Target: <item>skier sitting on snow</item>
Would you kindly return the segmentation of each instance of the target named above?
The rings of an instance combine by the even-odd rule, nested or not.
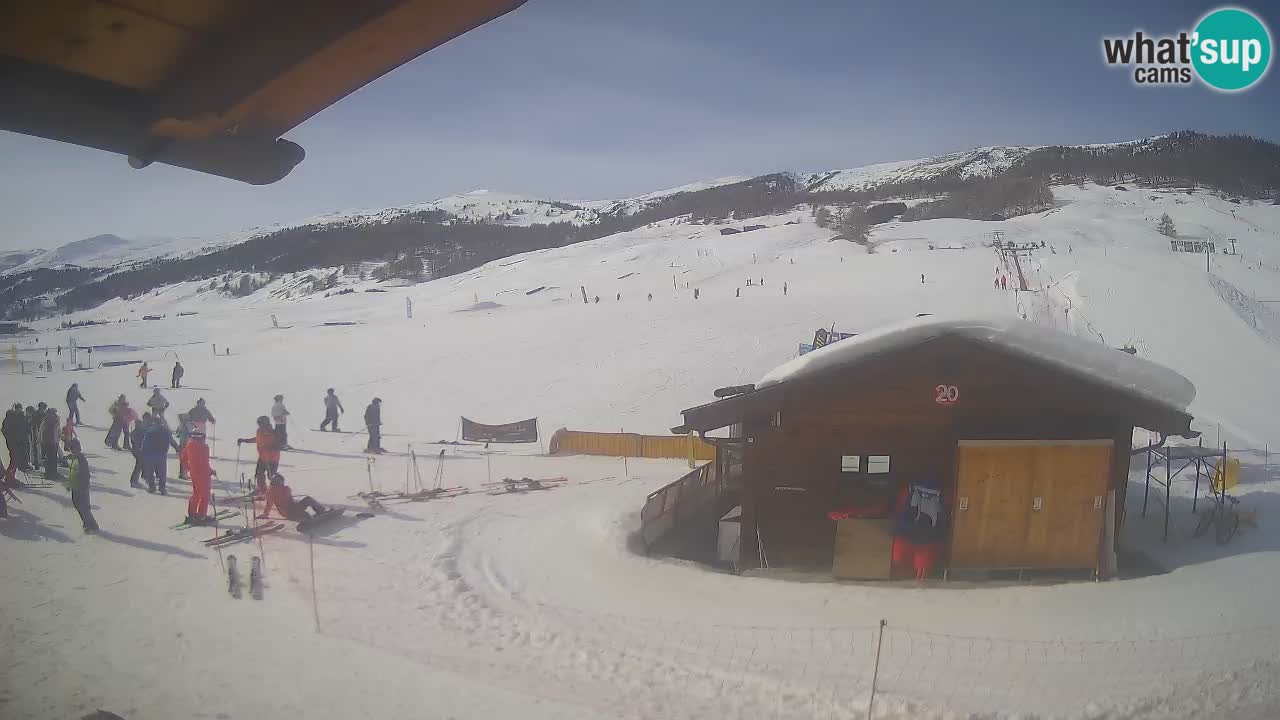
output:
[[[258,429],[254,437],[237,439],[237,444],[252,443],[256,445],[258,453],[258,460],[255,469],[255,476],[257,487],[257,494],[261,495],[267,491],[266,482],[268,476],[274,476],[277,472],[280,459],[280,450],[278,438],[271,425],[271,419],[266,416],[261,416],[257,419]]]
[[[298,500],[294,500],[291,490],[285,483],[284,477],[278,473],[274,473],[271,477],[270,489],[267,494],[266,504],[259,519],[268,519],[273,504],[286,519],[297,522],[307,520],[317,515],[327,512],[330,510],[309,496],[304,496]],[[315,514],[309,514],[305,511],[309,508]]]
[[[203,432],[195,431],[190,436],[180,454],[181,461],[186,467],[190,475],[192,492],[189,502],[187,520],[188,524],[208,524],[211,520],[207,513],[210,498],[211,480],[217,473],[210,467],[210,452]]]

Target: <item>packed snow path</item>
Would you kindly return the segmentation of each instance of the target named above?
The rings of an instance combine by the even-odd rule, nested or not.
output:
[[[4,377],[5,402],[59,401],[73,380],[88,398],[82,435],[95,469],[94,503],[103,534],[85,537],[61,487],[26,491],[1,526],[6,558],[0,569],[1,715],[17,717],[71,717],[101,707],[131,718],[195,716],[454,717],[648,717],[839,718],[864,716],[880,618],[886,619],[876,716],[1040,715],[1069,717],[1276,716],[1279,640],[1273,612],[1280,574],[1280,476],[1264,452],[1280,439],[1274,408],[1280,397],[1265,369],[1280,366],[1280,349],[1242,319],[1203,271],[1204,256],[1172,256],[1134,197],[1117,207],[1105,188],[1060,189],[1061,209],[1004,223],[933,221],[879,227],[876,254],[835,241],[801,215],[765,219],[767,230],[721,238],[714,227],[666,225],[495,263],[467,274],[392,293],[282,302],[259,295],[232,301],[183,285],[74,317],[132,318],[159,310],[170,317],[43,334],[40,349],[21,348],[26,362],[43,357],[43,343],[120,344],[148,349],[111,355],[150,360],[166,380],[171,351],[180,355],[193,389],[164,390],[177,410],[205,396],[218,420],[215,452],[223,486],[236,486],[235,436],[247,437],[278,391],[295,413],[282,469],[297,493],[363,510],[350,496],[368,487],[362,435],[316,433],[325,387],[337,388],[350,432],[371,396],[384,398],[388,449],[455,437],[458,415],[496,423],[537,415],[546,434],[557,427],[661,433],[718,386],[757,381],[822,327],[858,332],[925,311],[1014,312],[1116,345],[1133,342],[1143,356],[1169,365],[1197,384],[1197,428],[1239,450],[1248,477],[1239,490],[1261,521],[1224,548],[1189,537],[1194,521],[1176,496],[1174,537],[1167,547],[1156,542],[1158,506],[1144,520],[1131,509],[1130,538],[1174,571],[1108,583],[1007,586],[817,583],[734,575],[631,553],[627,540],[645,495],[686,471],[681,462],[541,457],[535,449],[482,456],[475,447],[449,448],[444,483],[477,489],[491,477],[569,477],[565,487],[521,495],[477,495],[395,505],[369,519],[346,518],[309,543],[291,529],[264,538],[267,589],[262,601],[229,597],[217,554],[199,544],[209,530],[169,531],[185,512],[185,483],[166,499],[127,489],[131,457],[101,447],[106,404],[121,391],[143,402],[131,367]],[[996,255],[982,245],[993,228],[1015,241],[1048,240],[1026,270],[1033,293],[998,292],[990,285]],[[1263,259],[1214,258],[1214,272],[1249,296],[1276,287],[1274,230],[1260,230],[1268,239],[1245,248]],[[389,454],[375,461],[373,484],[388,491],[404,487],[407,460]],[[1280,228],[1280,214],[1246,207],[1256,228]],[[439,446],[418,445],[424,478],[433,475]],[[1196,343],[1192,329],[1214,328],[1216,344]],[[245,446],[238,471],[252,473],[252,450]],[[404,318],[402,293],[414,299],[414,320]],[[244,544],[223,550],[246,558],[258,546]],[[310,550],[315,554],[317,594],[310,593]],[[1201,219],[1171,211],[1181,228]],[[271,313],[293,329],[271,330]],[[601,303],[580,302],[581,285]],[[1232,221],[1216,211],[1204,223]],[[488,310],[456,312],[487,301]],[[322,327],[335,319],[361,325]]]

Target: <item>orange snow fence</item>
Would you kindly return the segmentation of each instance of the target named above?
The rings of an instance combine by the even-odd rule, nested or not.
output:
[[[695,461],[715,460],[715,446],[698,439],[685,436],[653,436],[630,433],[608,433],[573,431],[561,428],[554,433],[551,439],[550,450],[551,454],[572,454],[629,457],[686,459],[690,457],[691,448]]]

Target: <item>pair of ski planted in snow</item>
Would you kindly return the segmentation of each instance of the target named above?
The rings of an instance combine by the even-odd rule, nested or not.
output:
[[[263,583],[261,558],[254,555],[251,559],[251,565],[249,581],[250,595],[257,600],[261,600],[263,596]],[[238,599],[242,598],[242,583],[238,567],[238,562],[235,555],[229,555],[227,562],[228,584],[228,591],[233,598]]]

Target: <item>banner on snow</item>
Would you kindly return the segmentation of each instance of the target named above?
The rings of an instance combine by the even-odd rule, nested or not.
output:
[[[462,438],[467,441],[509,443],[529,443],[538,442],[538,427],[536,418],[498,425],[488,425],[477,423],[462,416]]]

